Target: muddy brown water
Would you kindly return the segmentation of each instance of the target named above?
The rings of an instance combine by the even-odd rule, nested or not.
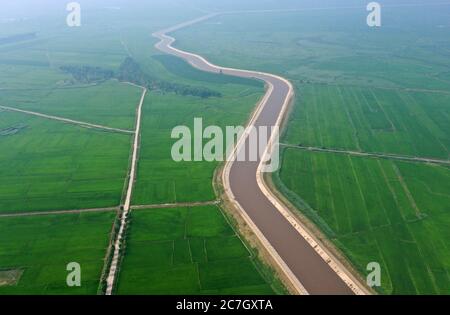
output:
[[[229,181],[233,193],[237,201],[301,283],[310,294],[327,294],[346,295],[353,294],[352,290],[341,279],[269,200],[259,188],[256,177],[259,162],[241,162],[237,161],[232,164]],[[253,78],[269,82],[273,85],[274,89],[266,104],[254,122],[255,127],[276,125],[277,120],[282,111],[285,100],[289,94],[289,85],[282,80],[267,75],[236,70],[228,69],[219,70],[212,67],[199,57],[182,51],[174,50],[171,46],[173,40],[164,36],[164,32],[157,34],[164,39],[157,44],[157,48],[164,52],[181,58],[187,61],[193,66],[204,71],[246,78]]]

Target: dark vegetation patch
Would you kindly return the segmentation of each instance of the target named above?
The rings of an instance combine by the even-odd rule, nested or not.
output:
[[[79,66],[73,65],[60,67],[61,70],[66,73],[71,74],[77,83],[99,83],[114,78],[124,82],[130,82],[142,86],[144,86],[150,90],[166,92],[172,92],[176,94],[185,96],[189,95],[203,98],[216,97],[222,97],[222,93],[203,87],[197,87],[183,84],[179,84],[161,80],[146,73],[134,59],[127,57],[123,62],[117,72],[99,67],[85,66],[87,65]]]
[[[17,124],[17,125],[5,128],[0,130],[0,136],[7,136],[14,135],[27,128],[27,125],[23,124]]]
[[[78,82],[85,83],[91,83],[102,82],[110,79],[115,77],[114,71],[98,67],[86,66],[74,66],[68,65],[70,66],[63,66],[59,68],[64,72],[72,75],[74,79]]]
[[[4,45],[19,42],[34,39],[37,37],[36,33],[25,33],[23,34],[19,34],[0,38],[0,45]]]
[[[165,92],[173,92],[179,95],[187,96],[185,95],[197,96],[202,98],[217,97],[223,96],[220,92],[214,91],[208,88],[191,86],[182,84],[173,83],[166,81],[160,80],[144,72],[138,63],[133,58],[127,57],[120,67],[118,75],[118,80],[131,82],[148,88],[151,90],[159,90]]]
[[[174,56],[168,55],[157,55],[152,57],[160,62],[166,69],[175,75],[193,80],[204,82],[222,84],[237,84],[253,86],[258,87],[262,87],[263,83],[257,80],[246,79],[222,74],[218,75],[214,73],[210,73],[198,70],[199,69],[194,68],[185,61],[181,59]]]

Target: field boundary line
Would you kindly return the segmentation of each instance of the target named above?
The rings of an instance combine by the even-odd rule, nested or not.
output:
[[[15,213],[6,213],[0,214],[0,218],[18,217],[35,216],[54,215],[71,214],[84,213],[107,212],[117,211],[121,208],[117,207],[109,207],[105,208],[95,208],[89,209],[67,210],[62,210],[40,211],[25,212]]]
[[[211,205],[212,206],[221,204],[221,200],[215,200],[213,201],[198,202],[172,203],[159,204],[141,205],[133,205],[129,207],[133,210],[137,210],[156,209],[170,208],[187,207],[207,206]]]
[[[355,143],[358,150],[362,150],[361,149],[360,139],[358,137],[358,132],[354,120],[350,114],[349,108],[346,106],[344,106],[344,110],[349,123],[352,128],[352,132],[351,133]],[[339,94],[339,97],[342,102],[345,103],[345,101],[342,90],[342,87],[338,86],[336,87]]]
[[[84,127],[91,128],[113,132],[120,133],[130,134],[134,134],[134,131],[123,129],[105,126],[91,123],[74,120],[62,117],[50,115],[45,114],[32,111],[24,110],[12,107],[0,105],[0,109],[7,111],[20,113],[39,117],[51,120],[64,122],[69,124],[82,126]]]
[[[127,192],[120,219],[120,227],[113,245],[114,249],[109,271],[106,280],[106,295],[112,295],[118,270],[119,263],[121,252],[122,239],[124,238],[124,233],[128,219],[128,215],[131,209],[130,207],[132,194],[135,180],[137,172],[136,173],[140,138],[140,134],[142,113],[142,109],[146,94],[147,94],[147,88],[141,87],[143,91],[137,110],[136,125],[134,133],[133,150],[132,154],[131,167],[129,174],[129,178]]]
[[[396,166],[393,162],[392,167],[407,198],[411,206],[414,210],[417,217],[417,218],[421,218],[422,215],[423,217],[423,213],[418,206],[401,172],[397,165]]]
[[[394,154],[384,153],[368,152],[364,152],[348,150],[336,149],[315,147],[295,145],[280,143],[280,146],[288,148],[292,148],[306,151],[317,152],[332,153],[341,154],[345,154],[353,156],[366,157],[389,159],[408,161],[422,163],[424,163],[450,165],[450,160],[447,160],[431,158],[422,157],[406,156]]]

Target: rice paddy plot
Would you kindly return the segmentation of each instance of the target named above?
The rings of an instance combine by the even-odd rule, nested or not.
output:
[[[195,118],[202,118],[204,129],[208,126],[217,126],[221,127],[243,125],[251,110],[263,93],[262,87],[230,85],[220,90],[224,97],[204,99],[197,97],[177,95],[173,93],[163,94],[151,91],[147,94],[143,108],[141,143],[136,185],[133,197],[133,205],[140,205],[187,202],[209,201],[215,199],[212,183],[215,170],[219,162],[198,161],[174,161],[172,155],[172,147],[178,139],[171,139],[172,129],[178,126],[187,126],[191,132],[192,140],[194,136],[194,130],[193,126]],[[244,91],[248,92],[244,95],[240,94]]]
[[[113,222],[116,215],[114,212],[97,213],[60,214],[56,215],[0,218],[0,228],[2,232],[0,236],[0,294],[36,294],[40,295],[61,294],[85,294],[96,295],[98,289]],[[68,274],[67,265],[73,261],[81,265],[81,287],[69,287],[66,282]]]
[[[450,146],[449,113],[450,82],[448,78],[449,58],[442,53],[450,48],[448,29],[438,27],[447,23],[448,17],[442,7],[428,6],[427,11],[430,19],[422,19],[423,7],[385,8],[383,12],[390,27],[376,29],[366,27],[366,10],[325,10],[223,15],[175,32],[176,47],[205,56],[214,63],[226,66],[264,71],[278,74],[290,80],[295,86],[296,100],[282,141],[293,145],[308,146],[448,159]],[[368,262],[379,261],[382,266],[382,287],[380,291],[384,293],[449,293],[449,252],[445,240],[449,239],[449,189],[448,167],[375,159],[352,157],[342,154],[301,152],[296,149],[287,149],[283,151],[281,172],[273,178],[279,189],[305,214],[342,249],[364,276]]]
[[[450,146],[448,118],[450,94],[441,94],[421,92],[410,92],[398,90],[389,90],[363,87],[308,85],[300,86],[302,93],[302,101],[293,112],[283,141],[293,145],[297,145],[371,152],[383,152],[413,156],[448,159]]]
[[[132,212],[126,244],[125,254],[118,279],[117,294],[270,294],[274,292],[267,280],[261,275],[250,253],[230,226],[219,209],[213,206],[204,207],[138,210]]]
[[[66,210],[118,206],[121,201],[124,184],[128,169],[128,165],[131,142],[131,135],[120,134],[88,129],[59,122],[29,116],[18,113],[0,112],[0,130],[7,130],[12,127],[22,126],[16,133],[0,136],[0,213],[31,211]]]
[[[278,188],[293,200],[301,200],[296,204],[306,215],[325,231],[363,274],[368,263],[379,262],[382,267],[382,285],[379,289],[382,293],[395,294],[449,294],[450,254],[446,241],[450,238],[450,221],[448,215],[450,200],[450,172],[448,168],[441,166],[377,159],[363,158],[337,154],[315,153],[294,149],[285,149],[282,168],[279,175]]]
[[[26,90],[18,92],[18,90],[4,91],[0,97],[0,105],[55,116],[118,128],[133,130],[135,123],[136,111],[142,92],[140,88],[116,81],[112,80],[98,85],[90,86],[72,86],[62,87],[50,90]]]

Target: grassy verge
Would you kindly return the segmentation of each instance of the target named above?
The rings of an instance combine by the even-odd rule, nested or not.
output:
[[[318,10],[314,12],[299,12],[241,15],[228,15],[178,31],[175,35],[178,47],[201,54],[213,62],[222,65],[277,73],[292,80],[301,99],[294,108],[282,142],[298,145],[403,154],[414,156],[449,158],[448,92],[450,85],[446,75],[449,62],[438,51],[450,47],[446,33],[436,31],[436,25],[445,20],[440,8],[430,9],[429,14],[433,16],[432,24],[418,18],[404,29],[406,19],[423,14],[417,7],[401,11],[390,7],[385,14],[395,18],[391,19],[388,27],[375,31],[364,24],[363,12],[356,10]],[[448,282],[448,251],[442,240],[448,238],[448,168],[420,164],[311,153],[300,153],[291,148],[284,151],[282,170],[273,179],[276,185],[301,212],[300,217],[306,217],[346,256],[363,275],[369,260],[381,262],[383,285],[379,292],[392,294],[443,293],[448,291],[443,282]],[[420,47],[409,43],[427,41]]]

